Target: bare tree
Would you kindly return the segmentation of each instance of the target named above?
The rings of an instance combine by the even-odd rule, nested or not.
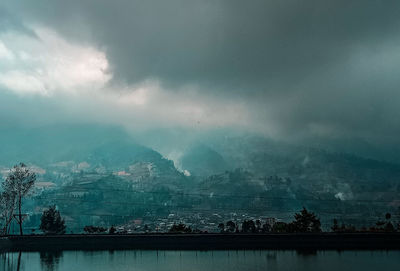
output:
[[[18,213],[17,216],[17,222],[19,225],[20,230],[20,234],[23,235],[22,226],[23,218],[21,208],[22,210],[22,199],[27,196],[32,189],[34,185],[36,178],[36,174],[31,171],[25,164],[21,163],[16,165],[11,169],[10,173],[3,184],[3,190],[8,193],[15,195],[15,200]]]
[[[3,191],[0,195],[0,213],[3,219],[2,232],[3,234],[7,234],[9,231],[9,227],[11,224],[13,217],[16,204],[16,194],[11,191]]]

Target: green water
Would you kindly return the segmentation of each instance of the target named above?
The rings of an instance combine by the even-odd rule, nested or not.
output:
[[[309,270],[330,270],[334,271],[353,270],[400,270],[400,251],[344,251],[340,252],[334,251],[303,252],[291,251],[258,251],[149,251],[97,251],[89,252],[85,251],[39,252],[6,253],[0,254],[0,270],[4,271],[25,270],[34,271],[38,270],[59,271],[69,270],[76,271],[84,270],[91,271],[116,270],[120,271],[133,270],[146,271],[151,270],[164,271],[175,271],[186,270],[190,271],[203,270],[211,271],[258,270],[298,270],[302,271]]]

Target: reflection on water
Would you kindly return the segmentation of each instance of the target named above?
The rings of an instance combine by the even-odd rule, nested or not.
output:
[[[0,259],[0,270],[7,270],[5,271],[12,270],[20,270],[21,261],[22,253],[20,252],[16,253],[2,253]]]
[[[316,256],[317,254],[317,250],[297,250],[296,253],[300,256],[305,256],[303,257],[312,256]]]
[[[57,267],[63,254],[63,252],[61,251],[47,251],[45,252],[40,252],[40,258],[41,266],[42,270],[51,271],[57,270]]]
[[[64,251],[41,252],[17,252],[0,254],[0,271],[17,271],[24,270],[35,271],[44,270],[48,271],[81,270],[94,270],[98,271],[113,270],[123,271],[132,270],[148,271],[153,270],[161,271],[192,270],[238,271],[245,270],[297,270],[301,271],[312,270],[361,270],[365,271],[372,270],[400,270],[400,251],[287,251],[263,250],[245,251],[241,250],[221,251],[176,251],[125,250],[121,251]]]

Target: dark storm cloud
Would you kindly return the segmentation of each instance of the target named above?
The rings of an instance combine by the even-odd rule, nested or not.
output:
[[[241,100],[253,114],[254,127],[274,126],[281,135],[290,134],[328,136],[363,136],[375,141],[384,137],[394,137],[400,130],[399,110],[400,56],[400,1],[359,0],[313,1],[282,0],[278,1],[222,1],[189,1],[185,0],[155,1],[148,0],[138,1],[79,0],[59,1],[43,1],[9,1],[7,8],[21,14],[26,22],[39,23],[55,29],[65,36],[78,41],[94,43],[105,50],[113,71],[115,82],[137,83],[149,78],[157,79],[169,90],[178,89],[186,85],[195,85],[206,95],[221,99],[225,97]]]
[[[212,86],[236,86],[248,88],[254,86],[262,89],[283,84],[289,87],[313,72],[339,64],[351,54],[354,47],[364,43],[369,43],[373,46],[399,31],[400,3],[396,1],[298,1],[294,0],[274,1],[186,1],[182,0],[162,1],[106,1],[69,0],[71,1],[19,1],[18,9],[60,31],[81,38],[83,30],[91,30],[90,36],[105,47],[118,77],[131,82],[140,81],[149,77],[156,77],[166,82],[183,83],[208,83]]]

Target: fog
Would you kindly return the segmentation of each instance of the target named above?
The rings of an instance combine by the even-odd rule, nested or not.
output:
[[[399,116],[400,94],[398,90],[400,57],[399,44],[400,3],[396,1],[278,1],[190,1],[81,1],[6,1],[0,4],[0,119],[3,125],[35,126],[56,123],[96,123],[120,125],[135,134],[146,133],[155,129],[181,129],[190,134],[225,129],[254,133],[280,140],[293,141],[301,144],[322,145],[338,151],[348,151],[389,160],[398,160],[394,152],[399,144],[400,120]]]

